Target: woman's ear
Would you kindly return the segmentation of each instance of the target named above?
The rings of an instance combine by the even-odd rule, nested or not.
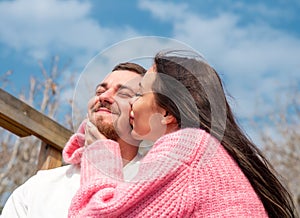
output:
[[[163,117],[161,121],[161,124],[166,125],[173,123],[177,123],[177,121],[175,117],[167,111],[166,111],[164,116]]]

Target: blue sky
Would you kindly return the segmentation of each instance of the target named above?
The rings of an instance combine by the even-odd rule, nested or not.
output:
[[[225,83],[226,88],[233,97],[231,104],[240,121],[251,137],[255,139],[259,129],[250,127],[248,120],[258,115],[262,117],[272,111],[279,105],[278,95],[287,90],[300,80],[300,14],[300,2],[296,0],[239,1],[225,0],[157,1],[143,0],[121,1],[89,1],[27,0],[9,1],[1,0],[0,5],[0,77],[10,70],[14,71],[10,77],[14,85],[14,89],[6,87],[7,91],[17,94],[28,82],[31,75],[38,75],[39,68],[37,63],[38,59],[48,64],[52,55],[59,55],[63,61],[72,60],[69,72],[79,72],[83,71],[88,62],[98,53],[120,41],[142,36],[157,36],[175,39],[187,44],[204,55],[207,60],[218,71]]]

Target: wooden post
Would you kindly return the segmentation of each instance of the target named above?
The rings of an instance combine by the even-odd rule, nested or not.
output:
[[[39,155],[38,164],[38,170],[43,170],[55,168],[61,166],[62,166],[62,154],[60,150],[58,150],[50,145],[47,144],[43,142],[41,142],[41,147]]]

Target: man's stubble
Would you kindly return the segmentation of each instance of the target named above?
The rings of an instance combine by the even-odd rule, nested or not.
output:
[[[103,117],[101,115],[96,122],[95,126],[96,125],[100,133],[101,133],[107,138],[116,141],[119,139],[119,136],[116,131],[113,123],[108,123],[103,121]]]

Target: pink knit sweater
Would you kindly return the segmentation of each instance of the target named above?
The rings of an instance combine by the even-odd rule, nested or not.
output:
[[[71,139],[65,149],[69,151],[68,156],[72,156],[72,151],[81,157],[81,187],[73,198],[69,211],[69,217],[240,217],[268,217],[262,203],[249,182],[235,162],[228,154],[218,141],[202,130],[188,128],[164,136],[157,141],[141,162],[138,175],[129,183],[123,180],[122,169],[122,161],[118,144],[110,140],[99,140],[84,149],[75,143],[82,143],[75,134]]]

